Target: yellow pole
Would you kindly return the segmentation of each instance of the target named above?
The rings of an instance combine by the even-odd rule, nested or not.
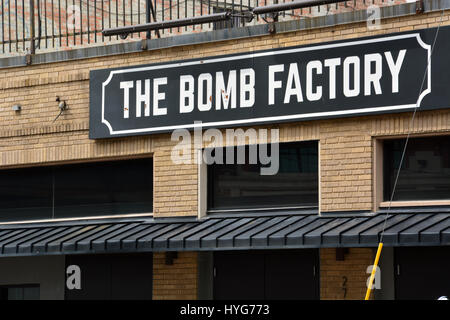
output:
[[[372,288],[373,282],[376,272],[377,267],[381,253],[383,245],[382,241],[381,243],[380,241],[376,255],[375,260],[371,274],[365,298],[365,300],[369,300]]]

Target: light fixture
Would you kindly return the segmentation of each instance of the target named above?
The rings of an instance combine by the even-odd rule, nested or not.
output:
[[[169,252],[165,252],[165,265],[173,265],[173,261],[178,258],[178,252],[174,251],[167,251]]]
[[[348,254],[349,251],[348,248],[336,248],[336,261],[344,261],[345,259],[345,255]]]
[[[59,102],[58,107],[60,110],[59,114],[56,117],[53,121],[54,122],[59,118],[63,111],[67,110],[68,108],[68,106],[65,100],[61,100],[59,96],[56,97],[56,102]]]

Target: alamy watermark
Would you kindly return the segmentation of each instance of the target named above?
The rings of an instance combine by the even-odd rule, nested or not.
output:
[[[195,122],[193,137],[190,131],[186,129],[178,129],[172,132],[171,140],[179,142],[171,149],[171,159],[174,164],[199,164],[204,163],[209,164],[261,164],[260,175],[274,175],[278,173],[279,165],[279,129],[258,129],[250,128],[244,129],[240,128],[228,129],[224,130],[225,134],[220,130],[215,128],[211,128],[203,131],[201,122]],[[245,151],[248,147],[248,153]]]
[[[81,10],[79,5],[69,5],[67,8],[67,28],[71,30],[79,31],[81,28]]]
[[[66,280],[66,286],[68,290],[81,290],[81,270],[79,266],[77,265],[71,265],[67,267],[66,272],[67,277]]]
[[[379,266],[377,266],[376,269],[374,280],[373,279],[372,289],[381,289],[381,270]],[[369,265],[366,270],[366,273],[371,274],[374,266],[373,265]],[[367,287],[369,287],[370,277],[371,279],[370,275],[367,279],[366,284]]]
[[[375,4],[371,4],[373,5],[368,6],[366,10],[367,14],[367,22],[366,20],[368,30],[377,30],[381,28],[381,7]],[[388,0],[384,2],[383,1],[383,6],[395,5],[394,4],[394,0]]]

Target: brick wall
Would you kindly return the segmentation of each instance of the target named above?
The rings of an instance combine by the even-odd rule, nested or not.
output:
[[[170,61],[315,43],[431,27],[436,27],[440,19],[440,12],[383,20],[381,30],[368,31],[364,22],[320,29],[308,30],[243,39],[141,52],[137,53],[21,67],[0,69],[0,168],[27,166],[150,155],[154,157],[154,217],[197,215],[197,169],[195,165],[173,164],[170,160],[170,148],[175,143],[170,141],[170,135],[164,134],[93,141],[88,139],[89,117],[89,70]],[[320,140],[321,211],[371,210],[373,201],[373,171],[372,156],[374,137],[405,134],[408,130],[411,113],[329,120],[312,121],[270,126],[280,129],[280,141]],[[335,258],[332,249],[325,249],[321,254],[323,265],[321,276],[323,298],[340,298],[342,276],[348,274],[348,297],[362,298],[365,284],[365,269],[371,262],[371,249],[352,249],[344,262],[331,261]],[[196,280],[196,253],[180,253],[180,257],[173,266],[164,266],[164,255],[157,253],[155,257],[155,298],[166,298],[195,297]],[[419,112],[411,132],[418,133],[450,132],[450,110]],[[55,101],[56,95],[67,101],[69,108],[57,121],[53,122],[59,110]],[[450,25],[450,11],[446,11],[441,25]],[[12,109],[12,104],[22,104],[22,111],[16,114]]]
[[[322,300],[363,300],[366,293],[366,284],[367,278],[371,275],[366,273],[367,267],[373,264],[373,249],[367,248],[350,248],[343,261],[336,261],[336,249],[320,249],[320,283],[321,291],[320,295]]]
[[[197,298],[197,252],[178,252],[178,258],[174,259],[172,265],[165,265],[165,253],[154,253],[153,258],[153,299],[158,300],[192,300]]]
[[[195,215],[197,211],[197,171],[194,165],[174,165],[169,162],[171,141],[167,134],[130,138],[93,141],[88,139],[89,70],[202,57],[297,45],[365,36],[416,28],[434,27],[440,19],[440,13],[425,14],[384,20],[380,30],[368,31],[364,23],[358,23],[321,29],[292,32],[254,38],[172,48],[122,55],[5,69],[0,69],[0,167],[18,166],[108,158],[147,154],[153,154],[155,161],[155,216]],[[399,134],[407,132],[410,114],[405,114],[324,121],[313,121],[294,124],[279,125],[281,141],[320,139],[321,149],[321,211],[368,210],[372,209],[372,137],[378,135]],[[414,131],[419,132],[449,130],[449,111],[421,112],[416,121]],[[69,108],[57,121],[53,121],[59,111],[55,101],[56,95],[67,101]],[[16,114],[11,108],[16,103],[22,104],[22,111]],[[450,25],[448,10],[443,18],[443,25]],[[174,191],[173,198],[167,198],[167,191]]]

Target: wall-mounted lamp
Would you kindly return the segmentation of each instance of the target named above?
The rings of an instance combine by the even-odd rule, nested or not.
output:
[[[68,109],[68,106],[65,100],[61,100],[59,96],[56,97],[56,102],[59,102],[58,107],[60,110],[59,114],[56,117],[53,121],[54,123],[57,120],[62,113],[64,111]]]
[[[20,104],[17,104],[12,106],[12,110],[16,112],[20,112],[22,107],[21,106]]]
[[[68,107],[65,101],[66,100],[60,100],[60,98],[58,95],[56,98],[56,102],[59,102],[58,106],[61,111],[63,111],[67,109]]]
[[[345,259],[345,255],[348,254],[349,250],[348,248],[336,248],[336,261],[344,261]]]
[[[170,251],[165,253],[165,265],[173,265],[173,260],[178,258],[178,252],[174,251],[175,252]]]

